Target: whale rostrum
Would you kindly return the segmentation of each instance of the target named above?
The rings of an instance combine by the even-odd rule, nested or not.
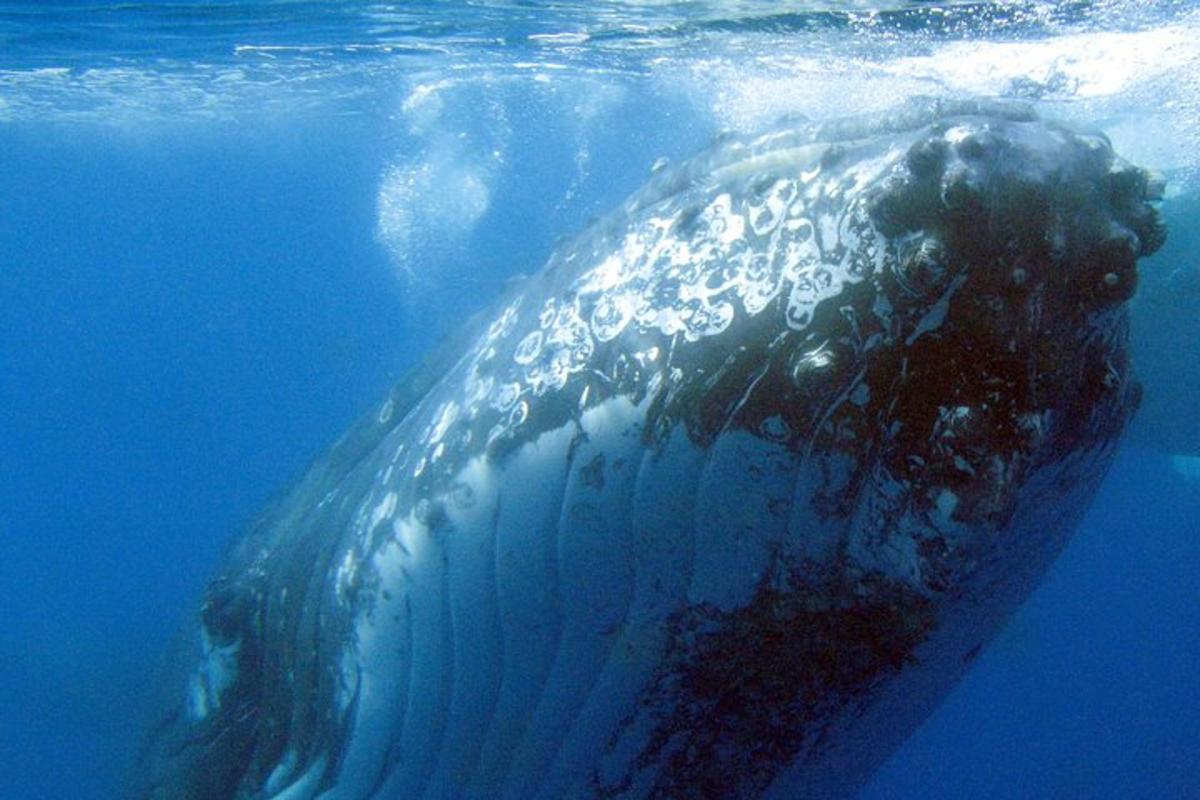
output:
[[[927,716],[1044,573],[1088,506],[1140,395],[1128,358],[1127,302],[1137,286],[1136,262],[1165,240],[1147,173],[1118,159],[1104,135],[1045,120],[1020,104],[926,100],[878,116],[785,125],[753,137],[727,137],[688,162],[656,170],[646,187],[552,255],[546,265],[440,348],[237,541],[179,644],[132,781],[137,799],[554,800],[561,798],[847,798]]]

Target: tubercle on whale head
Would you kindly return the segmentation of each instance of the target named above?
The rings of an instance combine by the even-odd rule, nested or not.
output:
[[[1136,261],[1161,247],[1166,231],[1150,201],[1157,198],[1145,172],[1116,159],[1106,138],[1045,123],[965,117],[933,125],[909,147],[903,161],[871,198],[871,215],[877,227],[893,244],[895,255],[879,284],[900,320],[908,319],[904,346],[891,355],[903,363],[878,367],[893,377],[892,435],[883,457],[889,474],[910,487],[925,524],[933,531],[965,533],[983,547],[988,534],[1003,530],[1015,514],[1023,487],[1033,473],[1083,452],[1113,445],[1139,401],[1140,391],[1129,364],[1126,304],[1137,287]]]
[[[949,259],[972,267],[972,280],[987,290],[1028,291],[1040,282],[1074,293],[1074,298],[1095,308],[1129,299],[1136,288],[1136,259],[1153,253],[1165,242],[1165,230],[1156,211],[1147,202],[1156,196],[1146,171],[1117,160],[1107,139],[1043,123],[983,119],[938,123],[908,149],[903,166],[875,191],[870,212],[881,232],[890,237],[920,237],[923,247],[901,263],[898,277],[908,285],[936,289],[939,283],[924,276],[932,262]]]

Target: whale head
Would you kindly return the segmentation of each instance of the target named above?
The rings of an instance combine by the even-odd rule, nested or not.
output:
[[[1137,260],[1158,250],[1166,235],[1152,201],[1160,195],[1147,173],[1118,159],[1104,136],[1035,120],[968,116],[941,120],[922,131],[882,182],[870,191],[870,216],[893,254],[880,276],[877,304],[890,305],[894,349],[866,368],[881,375],[866,380],[879,395],[875,409],[887,426],[880,468],[903,489],[909,516],[921,522],[921,571],[928,586],[946,588],[994,548],[1021,508],[1056,500],[1053,484],[1081,480],[1092,471],[1083,466],[1100,452],[1110,452],[1141,398],[1129,358],[1127,303],[1137,286]]]

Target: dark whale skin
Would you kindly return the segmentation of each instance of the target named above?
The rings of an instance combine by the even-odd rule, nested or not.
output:
[[[1140,396],[1128,355],[1127,302],[1137,287],[1136,262],[1165,240],[1146,173],[1117,159],[1104,136],[1043,120],[1023,106],[976,101],[915,101],[887,115],[781,127],[752,138],[727,138],[682,166],[662,171],[618,210],[557,251],[544,268],[447,343],[351,432],[236,544],[179,643],[131,783],[133,798],[244,798],[825,798],[850,796],[939,702],[1054,560],[1089,504]]]

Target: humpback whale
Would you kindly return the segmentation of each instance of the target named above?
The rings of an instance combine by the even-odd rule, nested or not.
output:
[[[847,797],[922,722],[1046,571],[1090,502],[1140,396],[1129,362],[1127,304],[1137,285],[1136,261],[1164,242],[1153,180],[1116,156],[1103,134],[1043,119],[1024,105],[923,99],[883,115],[785,124],[754,136],[727,136],[691,160],[659,170],[618,209],[557,249],[545,266],[429,356],[236,542],[178,643],[131,780],[134,798],[332,800]]]

